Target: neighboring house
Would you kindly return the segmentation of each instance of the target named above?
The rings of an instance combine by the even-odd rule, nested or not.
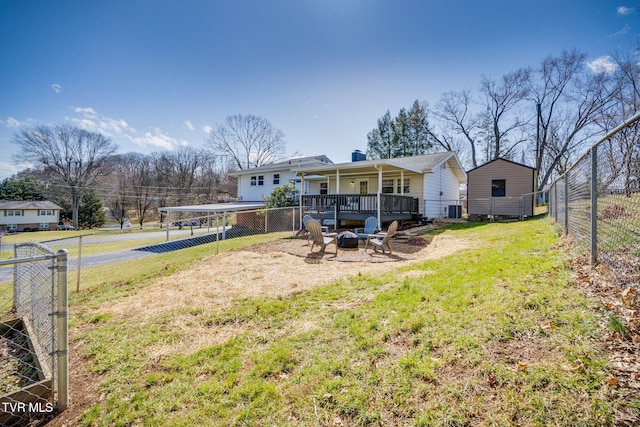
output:
[[[435,218],[448,217],[451,206],[459,206],[460,185],[466,183],[466,173],[454,152],[437,153],[403,158],[369,160],[361,153],[357,151],[352,154],[352,162],[336,164],[328,162],[310,162],[283,169],[283,163],[279,164],[280,169],[270,169],[268,173],[287,173],[297,184],[297,189],[302,189],[300,203],[303,211],[311,213],[315,217],[332,220],[337,224],[353,221],[361,222],[369,216],[377,216],[380,226],[384,221],[416,219],[422,217]],[[236,173],[239,179],[238,196],[247,201],[246,182],[263,171],[265,167],[250,169]]]
[[[300,168],[310,166],[323,165],[333,163],[330,159],[323,155],[307,157],[296,158],[285,161],[239,171],[233,172],[230,175],[237,177],[237,195],[238,201],[245,202],[263,202],[265,198],[269,197],[275,188],[288,183],[294,184],[299,192],[301,189],[301,180],[297,173]]]
[[[61,207],[49,201],[14,201],[0,200],[0,230],[5,231],[25,231],[25,229],[40,230],[55,230],[58,224]]]
[[[503,159],[496,159],[483,165],[468,171],[467,194],[468,202],[467,211],[469,215],[492,216],[532,216],[534,211],[534,197],[536,178],[535,169],[529,166]]]

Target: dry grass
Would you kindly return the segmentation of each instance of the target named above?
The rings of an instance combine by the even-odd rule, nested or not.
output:
[[[193,268],[162,279],[131,296],[106,304],[97,311],[114,316],[112,320],[134,322],[143,321],[170,313],[186,313],[173,315],[167,326],[178,332],[181,340],[158,345],[149,352],[159,358],[175,353],[188,354],[208,346],[225,342],[244,331],[239,325],[194,325],[188,312],[198,310],[211,313],[230,307],[237,299],[259,297],[277,297],[312,289],[362,274],[377,275],[420,260],[435,259],[447,256],[469,247],[469,241],[449,235],[436,235],[431,241],[424,239],[424,246],[395,243],[393,256],[365,251],[363,245],[357,250],[339,250],[337,258],[328,253],[321,258],[309,253],[309,247],[305,240],[289,239],[259,245],[210,257]]]

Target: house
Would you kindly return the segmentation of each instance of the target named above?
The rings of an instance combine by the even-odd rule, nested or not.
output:
[[[266,197],[270,196],[274,189],[279,186],[289,183],[293,183],[300,192],[301,190],[301,179],[297,174],[300,167],[323,165],[333,163],[330,159],[323,155],[306,157],[296,158],[285,161],[239,171],[233,172],[229,175],[237,177],[237,193],[238,201],[243,202],[263,202]]]
[[[0,200],[0,230],[6,232],[40,230],[55,230],[58,224],[61,207],[49,201],[14,201]]]
[[[368,160],[363,153],[357,151],[352,154],[352,162],[335,164],[329,161],[308,162],[291,167],[287,164],[271,165],[268,174],[291,177],[301,192],[300,203],[301,211],[317,218],[330,221],[336,225],[348,224],[352,222],[362,223],[368,216],[376,216],[380,225],[395,220],[409,220],[423,217],[434,218],[449,217],[449,210],[458,212],[460,186],[466,182],[466,173],[455,153],[447,152],[400,158]],[[264,167],[250,169],[236,173],[239,179],[238,196],[246,200],[247,182],[264,171]],[[263,183],[266,189],[266,176],[265,172]]]
[[[516,216],[521,217],[532,216],[534,211],[534,200],[533,193],[535,192],[536,178],[535,168],[504,159],[498,158],[467,172],[467,196],[468,200],[467,211],[469,215],[490,216]]]

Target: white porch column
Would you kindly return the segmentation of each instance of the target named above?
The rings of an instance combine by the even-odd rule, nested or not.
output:
[[[304,185],[304,173],[300,173],[301,179],[301,185],[299,201],[299,213],[300,227],[302,228],[303,209],[303,205]]]
[[[405,170],[401,169],[400,188],[401,189],[400,192],[401,195],[404,195],[404,171]]]
[[[339,170],[336,170],[336,194],[340,194],[340,174]]]
[[[382,229],[381,224],[381,199],[382,177],[382,167],[377,165],[373,165],[378,171],[378,179],[377,200],[377,209],[378,229],[380,230]]]

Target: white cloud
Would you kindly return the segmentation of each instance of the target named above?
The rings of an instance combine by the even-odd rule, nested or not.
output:
[[[210,134],[212,130],[214,129],[210,126],[207,125],[203,127],[203,131],[208,134]]]
[[[633,8],[631,8],[624,6],[619,6],[617,9],[617,14],[622,16],[631,14],[633,12]]]
[[[10,128],[16,128],[21,126],[22,124],[21,122],[16,119],[12,117],[8,117],[8,118],[6,121],[6,126]]]
[[[138,137],[133,137],[129,136],[129,139],[136,144],[142,147],[155,147],[170,150],[174,149],[178,146],[187,146],[188,142],[184,140],[178,140],[169,136],[169,135],[158,128],[154,128],[152,132],[145,133],[144,136]]]
[[[621,30],[618,31],[614,33],[609,36],[610,38],[614,38],[623,36],[627,34],[631,31],[631,27],[628,25],[624,25]]]
[[[191,121],[187,120],[185,123],[185,125],[188,129],[192,131],[196,129],[195,128],[192,123]]]
[[[59,84],[53,84],[50,86],[53,91],[57,94],[61,92],[62,88],[63,87]]]
[[[127,122],[122,119],[115,119],[98,114],[92,107],[77,107],[72,110],[81,117],[66,118],[77,126],[93,132],[98,132],[107,137],[120,136],[130,133],[136,133],[135,129],[129,126]]]
[[[614,62],[610,56],[602,56],[586,63],[590,70],[595,73],[607,73],[607,74],[615,72],[618,67],[618,65]]]

